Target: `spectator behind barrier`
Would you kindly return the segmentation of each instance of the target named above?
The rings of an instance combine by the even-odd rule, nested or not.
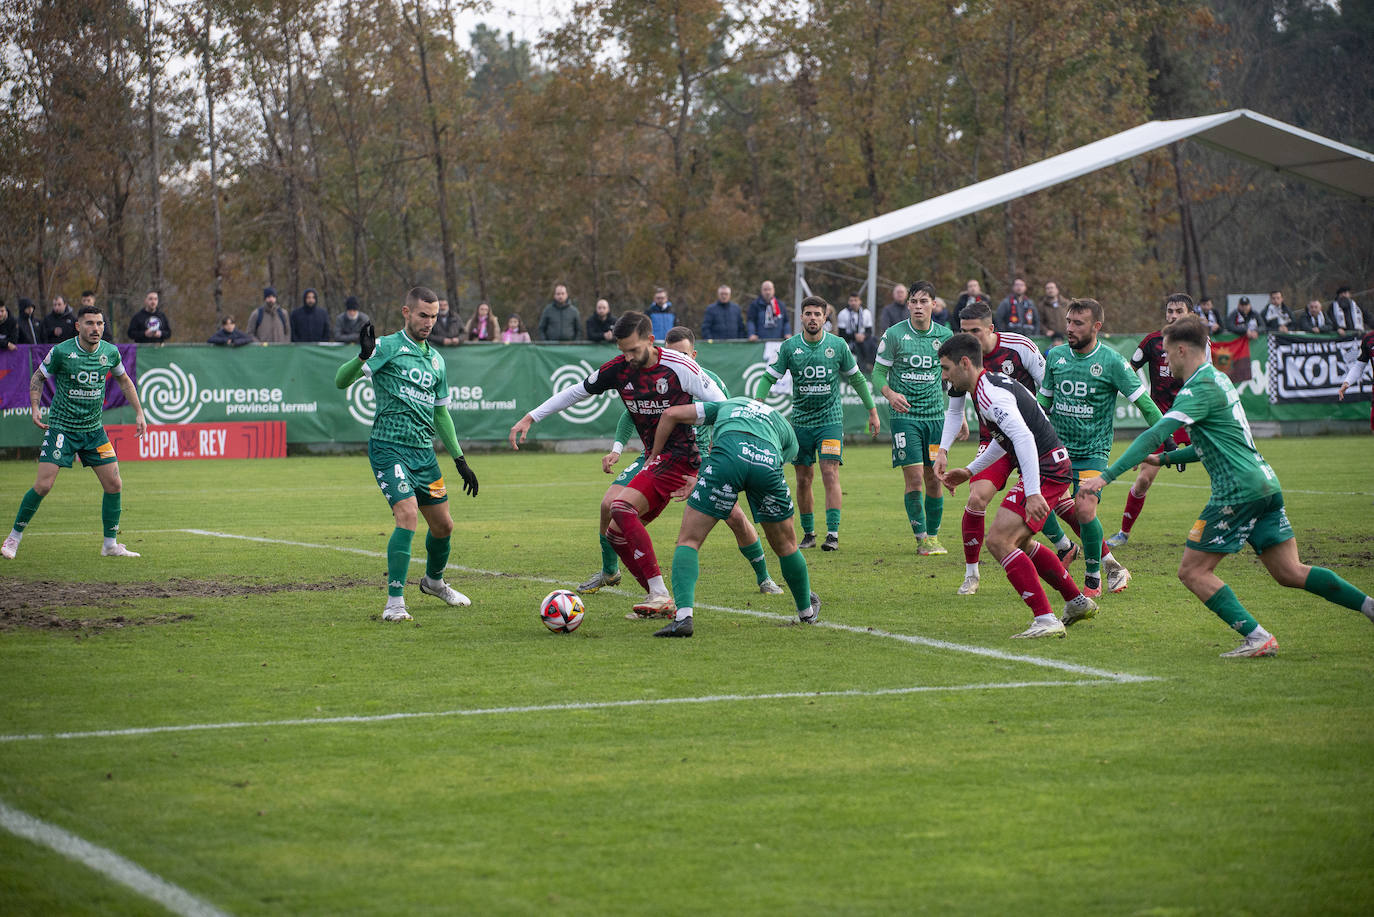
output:
[[[11,316],[8,309],[3,300],[0,300],[0,350],[13,350],[17,348],[18,342],[18,324],[15,318]]]
[[[20,297],[17,302],[19,314],[16,318],[17,330],[17,343],[33,345],[44,342],[44,334],[41,318],[36,315],[36,303],[31,299]]]
[[[371,322],[370,316],[361,311],[358,299],[354,296],[350,296],[346,299],[344,313],[340,316],[336,327],[335,340],[342,343],[358,343],[361,329],[365,325]]]
[[[660,341],[665,341],[668,333],[676,323],[673,304],[669,299],[666,289],[657,286],[654,291],[652,301],[645,311],[650,318],[655,340]]]
[[[263,289],[263,303],[250,316],[247,332],[257,340],[265,344],[276,343],[287,343],[291,341],[291,322],[286,310],[278,305],[276,292],[273,287],[269,286]]]
[[[234,348],[244,346],[255,342],[254,338],[247,333],[237,329],[235,317],[227,314],[222,320],[219,329],[211,335],[207,342],[212,345],[229,347]]]
[[[42,320],[42,343],[56,344],[75,336],[75,318],[74,314],[61,295],[57,295],[53,298],[51,311]]]
[[[1214,307],[1210,297],[1202,297],[1195,308],[1195,312],[1199,315],[1207,329],[1209,335],[1219,334],[1222,329],[1221,320]]]
[[[1303,333],[1332,333],[1335,329],[1330,317],[1325,314],[1321,301],[1313,298],[1308,304],[1306,310],[1297,317],[1297,331]]]
[[[517,312],[508,317],[506,329],[502,332],[501,339],[503,344],[520,343],[531,343],[531,337],[525,328],[522,318]]]
[[[478,304],[476,309],[465,325],[465,336],[468,341],[479,342],[494,342],[499,334],[498,321],[488,302],[483,301]]]
[[[741,307],[732,300],[732,291],[728,285],[720,285],[717,292],[717,300],[706,308],[701,329],[702,338],[708,340],[735,340],[744,338],[746,334],[745,320]]]
[[[165,311],[160,308],[160,297],[158,291],[149,291],[145,297],[144,307],[132,316],[126,333],[130,340],[139,344],[161,344],[171,339],[172,331],[170,320]]]
[[[998,332],[1012,332],[1030,336],[1039,334],[1040,330],[1039,314],[1030,298],[1026,295],[1027,285],[1023,278],[1018,277],[1014,280],[1011,292],[998,306],[995,316],[995,327]]]
[[[889,327],[907,319],[908,315],[907,301],[908,297],[908,291],[905,285],[898,283],[893,287],[891,301],[882,308],[877,318],[878,324],[875,335],[880,338]]]
[[[1266,328],[1271,331],[1282,333],[1287,333],[1295,329],[1295,323],[1291,312],[1284,302],[1282,291],[1274,290],[1269,293],[1269,300],[1263,316]]]
[[[444,346],[456,346],[462,344],[466,330],[459,320],[459,315],[457,311],[450,308],[449,302],[445,299],[439,299],[437,303],[438,315],[433,326],[429,340],[433,344]]]
[[[1347,286],[1342,286],[1336,291],[1336,296],[1331,305],[1330,317],[1336,329],[1341,333],[1354,334],[1362,333],[1367,326],[1363,310],[1351,297],[1351,289]]]
[[[613,330],[616,318],[612,313],[608,300],[598,299],[595,306],[594,314],[586,320],[586,337],[589,342],[598,343],[614,343]]]
[[[1236,311],[1227,317],[1225,321],[1226,331],[1232,334],[1241,335],[1253,340],[1266,330],[1262,319],[1253,311],[1250,299],[1243,295],[1239,300]]]
[[[538,326],[540,339],[546,341],[572,342],[581,339],[581,320],[575,302],[570,299],[568,288],[565,284],[557,283],[553,291],[553,298],[543,309]]]
[[[305,291],[302,297],[302,305],[293,311],[290,316],[292,342],[309,342],[314,343],[329,342],[332,338],[330,317],[322,305],[318,305],[318,293],[312,288]]]
[[[782,340],[790,335],[790,314],[786,303],[775,296],[775,289],[772,282],[764,281],[760,287],[760,295],[749,304],[746,326],[749,341],[768,340]]]

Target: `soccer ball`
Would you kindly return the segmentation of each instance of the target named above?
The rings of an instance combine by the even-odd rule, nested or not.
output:
[[[572,591],[559,589],[549,593],[540,603],[540,618],[547,628],[556,633],[570,633],[579,627],[584,617],[585,607],[580,597]]]

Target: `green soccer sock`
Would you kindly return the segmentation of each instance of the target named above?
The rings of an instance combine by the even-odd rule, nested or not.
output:
[[[1244,636],[1248,636],[1259,627],[1258,623],[1247,611],[1237,598],[1229,586],[1225,585],[1203,603],[1230,627]]]
[[[387,589],[389,597],[403,597],[411,555],[411,551],[414,534],[413,530],[395,527],[389,540],[387,550],[387,572],[388,580]]]
[[[694,607],[695,589],[699,575],[699,550],[686,545],[678,545],[674,553],[671,569],[673,600],[679,609],[689,609]]]
[[[599,536],[602,559],[602,571],[605,576],[610,577],[617,573],[619,569],[619,559],[614,547],[603,531]]]
[[[425,542],[427,555],[426,570],[427,577],[432,580],[442,580],[450,554],[451,546],[451,536],[437,537],[427,532]]]
[[[1311,567],[1303,588],[1307,591],[1328,601],[1358,611],[1363,611],[1368,596],[1329,569],[1317,566]]]
[[[918,537],[924,537],[927,532],[926,520],[922,500],[923,496],[920,491],[909,491],[904,494],[904,503],[908,519],[914,534]]]
[[[827,533],[833,533],[838,534],[841,520],[841,510],[838,508],[831,509],[827,508],[825,512],[826,524]]]
[[[783,577],[792,593],[798,611],[809,611],[811,604],[811,590],[807,562],[799,550],[785,556],[778,557]]]
[[[814,513],[799,513],[803,534],[813,534],[815,530],[814,526],[815,518]]]
[[[756,583],[761,584],[770,577],[762,543],[759,539],[751,544],[739,548],[740,552],[750,564],[756,574]]]
[[[1085,562],[1085,574],[1089,576],[1099,575],[1103,540],[1103,530],[1100,522],[1095,516],[1090,522],[1081,525],[1080,532]]]
[[[121,493],[104,493],[102,499],[102,517],[103,533],[105,538],[115,538],[118,533],[122,509]]]
[[[13,525],[13,530],[22,534],[30,521],[37,511],[43,498],[31,488],[24,495]]]
[[[923,502],[926,521],[926,531],[932,537],[938,535],[942,519],[944,498],[938,494],[934,496],[926,495]]]
[[[1052,510],[1050,514],[1046,519],[1041,533],[1058,549],[1062,549],[1067,538],[1061,526],[1056,514]]]

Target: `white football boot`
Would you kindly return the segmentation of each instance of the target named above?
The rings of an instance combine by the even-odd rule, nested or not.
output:
[[[1053,636],[1063,638],[1066,634],[1064,624],[1052,614],[1043,614],[1035,617],[1030,628],[1011,637],[1015,639],[1025,639],[1047,637]]]
[[[454,589],[441,579],[437,580],[430,579],[427,575],[420,579],[419,588],[422,593],[437,597],[450,606],[468,606],[472,603],[468,597]]]

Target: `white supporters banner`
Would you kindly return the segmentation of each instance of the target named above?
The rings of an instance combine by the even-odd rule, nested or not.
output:
[[[1340,384],[1350,361],[1357,357],[1360,341],[1357,337],[1340,338],[1270,334],[1268,378],[1269,400],[1271,404],[1326,402],[1336,403]]]

